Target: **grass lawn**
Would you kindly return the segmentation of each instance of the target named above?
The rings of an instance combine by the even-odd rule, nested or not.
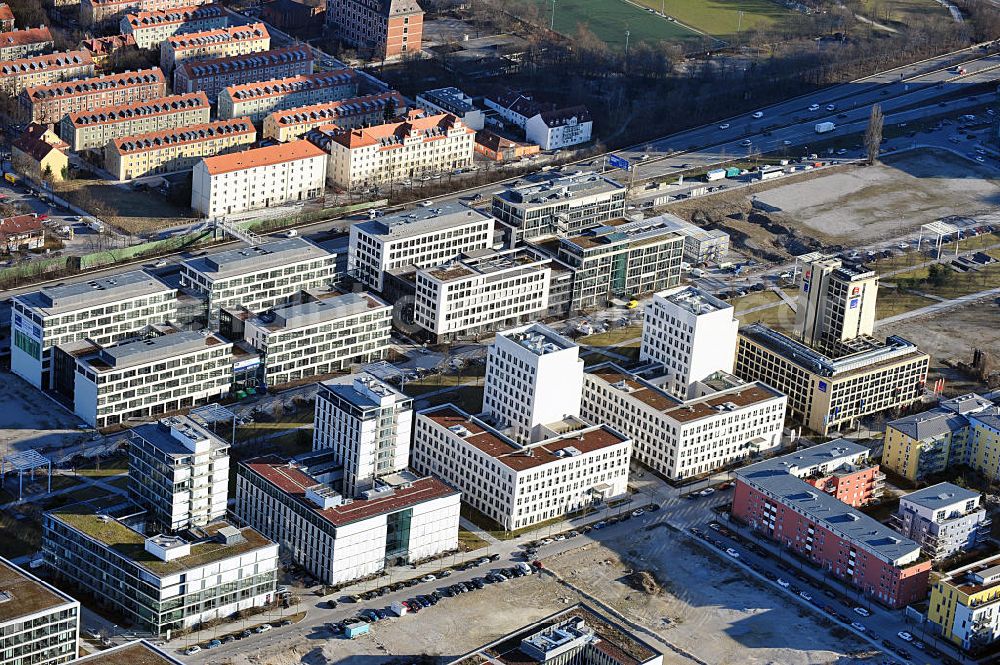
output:
[[[757,292],[752,292],[743,297],[733,299],[729,302],[734,308],[737,317],[751,309],[780,302],[781,298],[777,293],[768,290]]]
[[[621,0],[558,0],[555,4],[554,30],[571,37],[576,33],[579,25],[585,25],[600,39],[614,49],[623,50],[625,43],[625,30],[630,31],[629,40],[631,44],[642,41],[652,43],[664,41],[671,42],[699,42],[704,38],[696,32]],[[539,6],[540,14],[547,27],[552,16],[553,3],[549,0],[527,0]],[[702,1],[680,0],[692,4],[698,4]]]
[[[118,475],[128,471],[128,459],[124,456],[119,456],[111,459],[98,461],[89,464],[85,467],[79,467],[75,469],[76,475],[99,478]]]
[[[464,552],[469,552],[477,550],[487,546],[487,542],[474,533],[460,528],[458,537],[459,543],[459,549]]]
[[[775,27],[795,16],[794,12],[771,0],[636,0],[641,4],[674,18],[686,25],[719,38],[729,39],[737,35],[737,30],[744,31],[750,29],[766,29]]]
[[[903,292],[880,286],[876,306],[876,319],[886,318],[933,304],[939,301],[916,294]]]
[[[926,293],[950,299],[993,288],[1000,286],[1000,262],[981,267],[980,271],[962,273],[956,272],[951,275],[945,284],[938,286],[933,285],[928,282],[923,282],[915,288]],[[923,267],[894,276],[893,280],[910,279],[924,280],[928,274],[928,267]],[[1000,260],[1000,249],[993,249],[988,252],[991,256]]]
[[[417,408],[422,409],[449,403],[453,404],[470,414],[477,414],[482,411],[483,386],[463,385],[446,392],[421,399],[418,394],[414,396],[417,403]]]
[[[69,180],[61,185],[56,193],[130,233],[153,231],[191,221],[193,217],[190,210],[173,206],[158,194],[135,191],[127,187],[119,187],[108,181],[94,180]]]
[[[578,338],[577,342],[582,345],[593,347],[610,347],[622,344],[620,348],[639,347],[642,334],[642,325],[636,325],[623,328],[615,328],[604,333],[600,333]]]
[[[279,431],[288,430],[312,423],[314,419],[314,407],[306,405],[289,412],[281,411],[280,415],[272,421],[258,420],[246,425],[237,425],[236,432],[236,443],[247,441]],[[221,433],[226,439],[226,432]]]
[[[35,477],[33,482],[29,482],[29,478],[25,476],[23,484],[24,498],[26,502],[45,494],[48,488],[47,480],[44,473],[40,473]],[[0,503],[6,503],[18,500],[18,480],[16,474],[10,474],[4,479],[4,483],[0,491]],[[83,481],[67,476],[53,475],[50,488],[54,491],[72,487],[79,485]]]
[[[864,14],[882,23],[898,24],[904,26],[912,19],[932,20],[930,19],[950,20],[949,14],[945,8],[932,0],[862,0]]]

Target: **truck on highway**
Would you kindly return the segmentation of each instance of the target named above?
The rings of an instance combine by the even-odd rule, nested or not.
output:
[[[814,128],[816,133],[819,134],[826,133],[834,130],[836,127],[835,123],[827,121],[828,122],[821,122],[816,124]]]
[[[708,182],[724,179],[726,176],[726,169],[713,169],[706,172],[706,181],[710,181]]]

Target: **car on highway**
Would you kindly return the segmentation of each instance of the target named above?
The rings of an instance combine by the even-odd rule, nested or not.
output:
[[[836,109],[836,105],[831,103],[826,106],[826,110],[829,112],[835,111]]]
[[[725,130],[731,127],[729,123],[723,123],[717,127],[721,130]]]
[[[805,591],[800,591],[798,595],[802,598],[807,601],[811,601],[813,600],[813,596],[807,592]]]
[[[752,145],[752,141],[749,139],[744,139],[740,144],[741,146],[748,147]]]
[[[820,105],[815,103],[811,104],[808,108],[809,111],[814,112],[819,110],[820,109]]]
[[[851,622],[851,627],[860,632],[866,632],[866,628],[865,626],[858,622]]]
[[[740,554],[735,549],[731,548],[727,548],[725,551],[726,554],[731,557],[735,559],[739,559],[740,558]]]
[[[776,581],[777,584],[783,588],[789,588],[790,584],[789,582],[779,577]]]
[[[752,114],[753,119],[759,119],[763,117],[764,113],[761,111],[757,111]]]
[[[861,607],[856,607],[852,610],[861,617],[867,617],[871,616],[871,612],[865,608]]]
[[[906,642],[912,642],[914,638],[913,638],[912,634],[906,631],[900,631],[896,634],[900,639]]]

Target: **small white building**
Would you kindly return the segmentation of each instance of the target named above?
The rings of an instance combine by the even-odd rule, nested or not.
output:
[[[543,111],[529,118],[524,126],[526,138],[530,142],[538,144],[543,150],[554,150],[589,142],[592,137],[593,123],[588,109],[584,105],[548,111]]]
[[[485,117],[483,111],[475,106],[471,97],[455,87],[447,87],[424,91],[418,94],[415,99],[417,106],[432,114],[446,113],[454,115],[470,128],[477,131],[484,129],[485,123]]]
[[[986,510],[980,505],[981,497],[979,492],[965,489],[951,483],[943,482],[916,491],[901,497],[898,512],[891,516],[890,524],[904,536],[919,543],[923,552],[936,561],[950,557],[960,552],[969,550],[990,539],[989,527],[990,523]]]

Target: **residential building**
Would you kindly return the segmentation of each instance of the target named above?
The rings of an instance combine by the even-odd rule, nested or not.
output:
[[[490,422],[507,436],[521,444],[537,441],[549,434],[546,425],[568,418],[580,417],[584,362],[579,356],[579,346],[542,324],[533,323],[498,333],[488,350],[484,385],[482,417]]]
[[[922,555],[919,544],[902,536],[874,519],[806,482],[803,478],[815,473],[825,473],[828,464],[841,458],[838,449],[846,448],[850,442],[840,439],[734,470],[736,482],[731,513],[734,518],[837,578],[857,588],[862,594],[890,608],[898,609],[926,598],[931,561]]]
[[[506,239],[510,247],[517,242],[547,235],[566,235],[625,216],[625,187],[610,179],[592,172],[581,172],[567,175],[548,173],[515,182],[503,191],[493,195],[491,213],[507,227]]]
[[[185,331],[144,339],[133,339],[101,348],[95,352],[82,354],[77,359],[74,392],[74,412],[90,426],[101,428],[124,422],[131,418],[146,418],[194,406],[227,395],[232,383],[232,343],[209,331]]]
[[[354,364],[371,363],[382,359],[388,346],[392,320],[392,307],[374,296],[363,292],[338,294],[302,303],[278,305],[245,321],[245,339],[263,354],[265,383],[269,387],[348,369]]]
[[[18,251],[22,252],[41,249],[45,243],[45,232],[42,220],[38,218],[37,213],[14,215],[6,218],[0,218],[0,254],[10,254]]]
[[[22,134],[11,145],[11,160],[15,170],[36,181],[61,182],[68,176],[69,157],[67,152],[68,146],[49,125],[30,123]]]
[[[131,13],[174,10],[195,5],[208,4],[212,0],[80,0],[80,21],[86,27],[100,26],[119,21],[124,16]]]
[[[291,34],[313,35],[320,36],[325,25],[326,0],[270,0],[261,7],[260,16],[262,20],[278,29]]]
[[[1000,473],[996,462],[1000,449],[1000,442],[995,435],[1000,429],[1000,409],[984,397],[972,393],[950,399],[942,400],[936,408],[920,413],[904,416],[888,423],[885,432],[882,463],[887,468],[912,481],[922,480],[930,475],[941,473],[950,467],[964,464],[973,468],[992,479],[1000,479]]]
[[[139,630],[148,631],[155,637],[169,639],[171,633],[217,619],[226,619],[236,612],[265,606],[274,601],[279,547],[250,527],[238,528],[221,521],[178,535],[149,535],[141,529],[145,515],[138,507],[116,498],[56,508],[44,513],[42,547],[46,563],[59,578],[95,597],[100,598]]]
[[[185,62],[174,71],[174,94],[189,92],[204,91],[211,102],[215,103],[221,91],[230,86],[309,74],[313,72],[313,51],[304,45],[299,45],[250,54],[223,57],[206,60]]]
[[[515,141],[485,129],[476,133],[475,152],[490,160],[500,162],[505,161],[509,162],[537,155],[541,149],[535,144]]]
[[[132,35],[136,45],[143,49],[152,49],[174,35],[223,28],[228,25],[229,15],[221,4],[206,4],[204,5],[189,5],[168,9],[142,11],[126,14],[120,21],[120,32],[124,35]]]
[[[684,238],[660,226],[655,219],[635,221],[617,219],[600,226],[589,228],[559,240],[556,258],[574,270],[570,309],[577,310],[606,307],[614,298],[628,298],[676,286],[680,281]]]
[[[202,91],[154,99],[137,101],[117,106],[100,107],[67,114],[60,123],[60,134],[69,144],[71,150],[78,151],[105,147],[109,141],[121,138],[210,122],[211,107],[206,96]]]
[[[4,665],[19,665],[26,662],[35,665],[58,665],[75,661],[78,652],[80,608],[79,602],[6,559],[0,557],[0,630],[0,662]]]
[[[137,57],[138,49],[132,36],[118,34],[80,40],[79,48],[86,51],[91,55],[98,70],[110,73],[116,68],[112,57],[117,54],[124,55],[124,51],[131,50]]]
[[[93,60],[88,52],[81,50],[72,50],[63,52],[41,55],[0,63],[0,91],[12,97],[19,96],[26,88],[72,79],[89,77],[94,74],[95,68]]]
[[[66,114],[102,107],[119,105],[162,98],[166,95],[166,82],[162,70],[155,68],[104,75],[76,81],[60,82],[29,87],[21,93],[19,100],[23,114],[33,122],[48,123],[59,123]]]
[[[314,199],[324,194],[326,181],[326,154],[308,141],[300,140],[288,143],[250,149],[230,154],[202,158],[194,167],[191,207],[204,216],[219,217],[254,209],[274,207],[285,203]]]
[[[417,269],[415,278],[414,322],[440,342],[510,327],[541,315],[548,307],[551,261],[530,248],[524,247],[505,251],[483,250],[435,267]]]
[[[387,117],[393,118],[398,114],[406,113],[406,101],[398,92],[389,91],[358,97],[340,99],[275,111],[266,116],[263,122],[264,137],[278,141],[286,142],[303,136],[313,129],[321,126],[334,124],[338,129],[345,130],[385,122]]]
[[[72,665],[120,665],[124,664],[145,665],[184,665],[184,663],[145,640],[136,640],[89,654],[74,661]]]
[[[268,50],[270,46],[270,36],[264,23],[253,23],[246,25],[237,25],[217,28],[196,32],[176,34],[168,37],[160,43],[160,66],[166,72],[171,72],[182,63],[189,61],[204,60],[250,54]]]
[[[463,501],[506,530],[515,530],[605,502],[626,494],[631,448],[630,440],[605,425],[593,425],[572,417],[549,425],[549,432],[532,444],[520,444],[480,419],[470,415],[450,403],[417,413],[410,461],[417,472],[441,478],[461,491]]]
[[[9,4],[0,1],[0,32],[7,32],[15,29],[15,18]]]
[[[485,106],[494,111],[503,122],[524,130],[528,120],[543,110],[555,110],[555,104],[544,104],[535,100],[533,95],[509,90],[502,90],[495,93],[486,95],[483,100]]]
[[[464,254],[486,249],[493,245],[494,219],[490,216],[459,203],[445,203],[440,207],[423,206],[352,224],[350,230],[349,268],[354,277],[372,289],[383,293],[387,273],[411,272],[415,269],[438,265],[442,262],[453,260]]]
[[[573,663],[577,665],[662,665],[663,656],[656,647],[641,639],[629,628],[616,619],[585,604],[578,603],[496,640],[476,650],[451,661],[446,665],[476,665],[480,663],[492,663],[496,665],[557,665],[561,663]]]
[[[965,489],[951,483],[943,482],[910,493],[901,497],[898,511],[892,515],[890,524],[903,535],[918,542],[925,554],[935,561],[941,560],[971,549],[990,539],[989,527],[991,522],[980,503],[981,495],[977,492]]]
[[[236,514],[278,542],[282,552],[324,584],[335,585],[380,574],[387,566],[418,562],[457,550],[460,504],[460,493],[434,477],[419,477],[404,471],[380,481],[377,486],[354,497],[345,496],[328,483],[320,482],[299,462],[269,456],[241,462],[238,467]]]
[[[445,87],[425,91],[417,95],[415,100],[418,107],[426,111],[428,115],[449,114],[461,120],[464,125],[476,131],[483,130],[485,125],[485,117],[482,110],[476,107],[471,97],[455,87]]]
[[[105,150],[105,169],[118,180],[127,180],[148,176],[190,170],[203,158],[225,155],[245,149],[256,142],[257,132],[249,118],[229,120],[220,120],[109,140]]]
[[[8,31],[0,31],[0,60],[9,61],[27,58],[45,53],[54,47],[53,37],[48,27],[43,25],[36,28],[13,29]]]
[[[347,67],[310,74],[304,74],[263,81],[256,81],[226,87],[218,95],[217,109],[219,118],[250,117],[255,123],[263,121],[270,114],[279,111],[357,97],[359,76],[354,69]]]
[[[378,0],[374,2],[365,2],[361,0],[327,0],[326,25],[335,38],[359,51],[362,58],[371,60],[395,58],[420,52],[424,12],[416,0]]]
[[[229,472],[229,444],[188,416],[173,416],[151,423],[145,423],[128,430],[128,498],[148,512],[148,522],[160,530],[172,533],[207,525],[225,517],[227,509]]]
[[[316,289],[327,290],[335,276],[336,256],[304,238],[286,238],[240,249],[226,250],[186,260],[182,265],[181,277],[185,285],[206,300],[209,324],[215,327],[218,323],[221,309],[241,308],[249,312],[259,312],[288,303],[302,291]]]
[[[825,349],[861,337],[873,335],[874,331],[878,277],[874,271],[859,265],[846,264],[839,258],[820,255],[804,264],[801,281],[801,293],[796,313],[796,327],[804,344],[817,349]]]
[[[368,188],[426,175],[447,173],[472,165],[474,154],[473,148],[475,132],[452,115],[443,115],[418,117],[412,112],[409,119],[361,128],[320,127],[308,134],[308,139],[329,153],[328,178],[330,182],[349,190]]]
[[[665,380],[661,387],[673,395],[685,399],[695,396],[698,382],[718,372],[731,373],[735,363],[739,322],[734,315],[733,306],[696,287],[683,286],[654,294],[644,313],[640,360],[660,364]]]
[[[39,389],[54,388],[52,349],[59,345],[89,338],[96,345],[112,344],[138,332],[148,325],[161,323],[173,318],[176,313],[176,291],[144,271],[133,271],[87,281],[44,287],[38,291],[12,296],[11,370]]]
[[[704,229],[671,214],[665,213],[647,220],[684,237],[684,261],[693,266],[722,262],[729,252],[730,239],[728,234],[718,229]]]
[[[928,604],[927,618],[932,630],[964,650],[977,654],[994,644],[1000,636],[1000,555],[995,555],[955,569],[940,577],[932,587]]]
[[[854,427],[862,417],[884,412],[897,412],[917,402],[921,397],[929,364],[929,356],[900,336],[891,336],[883,343],[870,338],[859,338],[841,346],[838,353],[828,355],[815,350],[758,322],[740,329],[735,372],[742,379],[761,381],[786,394],[791,414],[812,431],[825,435],[842,427]]]
[[[528,119],[524,127],[527,140],[538,145],[544,150],[556,150],[589,142],[592,138],[593,122],[588,109],[584,105],[540,112]]]
[[[337,463],[343,466],[343,494],[348,497],[353,497],[373,488],[380,478],[405,471],[408,466],[413,417],[412,399],[369,373],[337,377],[320,383],[316,396],[313,451],[330,451]]]
[[[745,460],[756,454],[775,450],[781,443],[786,403],[786,396],[759,382],[745,383],[737,380],[723,388],[687,399],[675,397],[659,387],[654,381],[647,381],[609,362],[588,369],[584,377],[580,414],[588,421],[605,423],[633,440],[633,459],[671,480],[680,480],[713,472]]]

